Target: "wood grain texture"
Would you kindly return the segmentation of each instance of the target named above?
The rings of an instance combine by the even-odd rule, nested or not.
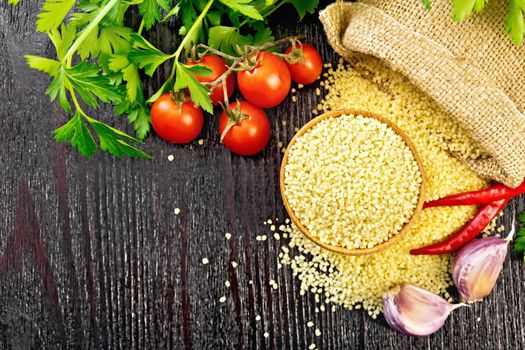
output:
[[[53,143],[50,132],[68,119],[44,94],[50,79],[29,69],[22,58],[23,54],[53,55],[46,36],[34,32],[34,23],[40,2],[24,1],[17,8],[0,4],[0,91],[3,98],[0,107],[0,337],[0,349],[293,349],[307,349],[313,342],[321,349],[519,349],[525,347],[525,265],[517,254],[511,253],[499,282],[491,296],[481,303],[457,310],[441,331],[431,337],[407,338],[389,329],[383,320],[372,321],[365,313],[340,309],[315,313],[316,305],[311,295],[300,296],[298,283],[287,268],[276,270],[281,241],[256,241],[254,236],[268,232],[264,220],[285,217],[278,190],[279,167],[282,154],[277,142],[288,143],[297,128],[311,119],[310,111],[322,97],[316,96],[314,84],[297,94],[297,103],[287,102],[269,111],[273,132],[271,144],[260,156],[249,158],[235,156],[220,145],[216,117],[209,116],[202,137],[206,144],[173,147],[153,136],[148,139],[145,149],[156,157],[154,161],[116,159],[102,153],[89,159],[82,158],[67,145]],[[321,50],[325,62],[335,62],[338,58],[327,45],[320,24],[313,15],[299,25],[288,19],[290,12],[284,11],[271,23],[278,37],[301,32]],[[161,28],[149,38],[168,52],[175,47],[169,28]],[[97,117],[130,131],[124,120],[113,117],[109,108],[99,110]],[[510,213],[524,209],[525,199],[519,198],[507,206],[505,223],[509,225]],[[161,83],[158,78],[151,81],[150,91]],[[269,285],[270,278],[279,283],[276,291]],[[322,331],[320,338],[313,335],[316,327]],[[166,159],[170,153],[176,158],[172,163]],[[224,238],[226,231],[232,234],[231,241]],[[200,261],[205,257],[211,261],[207,266]],[[180,215],[174,215],[173,208],[181,208]],[[225,303],[218,302],[222,295],[228,296]],[[308,328],[307,321],[313,321],[316,326]],[[168,67],[160,71],[167,76]],[[232,288],[224,286],[227,279]]]

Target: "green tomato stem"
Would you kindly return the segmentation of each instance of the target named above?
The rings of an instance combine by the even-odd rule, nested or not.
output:
[[[66,62],[68,69],[71,65],[71,61],[73,55],[83,42],[98,25],[100,22],[107,14],[112,8],[116,4],[121,0],[110,0],[87,27],[83,30],[80,35],[75,41],[69,49],[66,54],[64,58]]]

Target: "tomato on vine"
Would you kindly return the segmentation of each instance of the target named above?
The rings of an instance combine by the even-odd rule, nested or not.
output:
[[[220,77],[228,70],[228,66],[225,60],[221,57],[210,54],[204,54],[200,60],[196,61],[186,61],[187,66],[201,65],[210,69],[212,73],[206,76],[194,75],[197,80],[202,83],[209,83],[213,82]],[[211,100],[214,107],[224,101],[224,94],[223,83],[219,83],[213,90],[210,95]],[[226,85],[228,97],[231,97],[235,88],[235,82],[234,75],[230,75],[226,79]]]
[[[302,44],[296,43],[294,48],[298,49],[302,48],[302,53],[303,59],[293,64],[288,62],[286,63],[291,75],[292,80],[297,83],[306,85],[315,82],[320,77],[323,66],[323,61],[318,51],[311,45],[303,43]],[[292,54],[293,46],[290,46],[285,52],[285,54]]]
[[[261,108],[268,108],[273,107],[281,103],[289,93],[291,85],[291,78],[290,73],[286,65],[282,59],[272,53],[261,51],[256,56],[257,65],[252,70],[242,70],[237,73],[237,82],[241,93],[245,99],[254,105]]]
[[[153,128],[159,137],[174,144],[184,144],[193,141],[200,133],[202,129],[204,121],[203,114],[200,108],[196,108],[191,100],[185,101],[185,96],[175,96],[171,93],[164,93],[156,100],[151,107],[151,121]]]
[[[255,155],[263,150],[268,143],[270,138],[270,123],[266,114],[263,110],[246,101],[239,101],[231,104],[229,108],[222,113],[219,122],[219,128],[221,135],[221,141],[228,149],[237,154],[245,156]]]

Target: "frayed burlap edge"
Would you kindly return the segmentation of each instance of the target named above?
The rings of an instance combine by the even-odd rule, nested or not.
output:
[[[377,8],[365,4],[336,2],[320,12],[320,19],[323,24],[328,40],[334,50],[347,60],[356,55],[366,54],[380,58],[393,69],[402,72],[417,86],[437,101],[469,134],[489,155],[489,159],[463,159],[471,169],[481,176],[493,179],[513,187],[518,186],[525,177],[525,117],[509,97],[478,70],[437,43],[403,25]]]

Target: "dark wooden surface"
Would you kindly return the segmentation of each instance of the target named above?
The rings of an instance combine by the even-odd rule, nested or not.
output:
[[[68,118],[43,94],[50,79],[29,69],[22,58],[23,54],[53,55],[51,46],[45,35],[34,33],[34,21],[40,2],[24,1],[15,9],[2,2],[0,8],[0,238],[0,349],[67,348],[102,349],[190,349],[305,349],[314,342],[319,349],[385,349],[390,348],[519,349],[525,347],[525,265],[518,254],[510,255],[494,292],[483,302],[456,311],[441,331],[430,337],[408,338],[393,332],[382,319],[373,321],[362,311],[337,310],[315,313],[316,304],[310,295],[300,296],[297,283],[288,268],[276,269],[281,241],[256,242],[255,236],[266,231],[263,221],[269,218],[285,218],[278,190],[278,172],[281,156],[277,142],[287,143],[295,130],[311,118],[309,111],[319,100],[311,86],[298,94],[298,104],[287,102],[269,112],[273,126],[272,142],[260,157],[246,158],[233,155],[218,143],[217,119],[209,115],[203,135],[205,145],[171,146],[152,136],[144,147],[156,157],[154,161],[116,159],[102,153],[90,159],[82,158],[67,145],[54,143],[49,133]],[[301,32],[321,50],[325,60],[334,62],[338,59],[327,45],[320,25],[314,15],[301,24],[295,24],[285,11],[273,24],[277,36]],[[167,52],[175,47],[168,29],[160,29],[155,38]],[[125,128],[126,121],[115,119],[107,108],[97,116]],[[508,205],[506,224],[511,212],[524,209],[525,199],[521,198]],[[277,281],[279,289],[273,290],[269,285],[270,278]],[[323,332],[319,338],[313,335],[317,326]],[[225,240],[224,232],[232,232],[232,240]],[[211,261],[207,266],[200,263],[203,256]],[[239,267],[234,270],[229,261],[238,261]],[[218,303],[222,295],[229,297],[225,303]],[[173,208],[181,208],[180,216],[174,215]],[[172,163],[166,159],[170,153],[176,158]],[[231,289],[225,287],[224,280],[231,281]],[[307,321],[313,321],[316,327],[308,328]]]

